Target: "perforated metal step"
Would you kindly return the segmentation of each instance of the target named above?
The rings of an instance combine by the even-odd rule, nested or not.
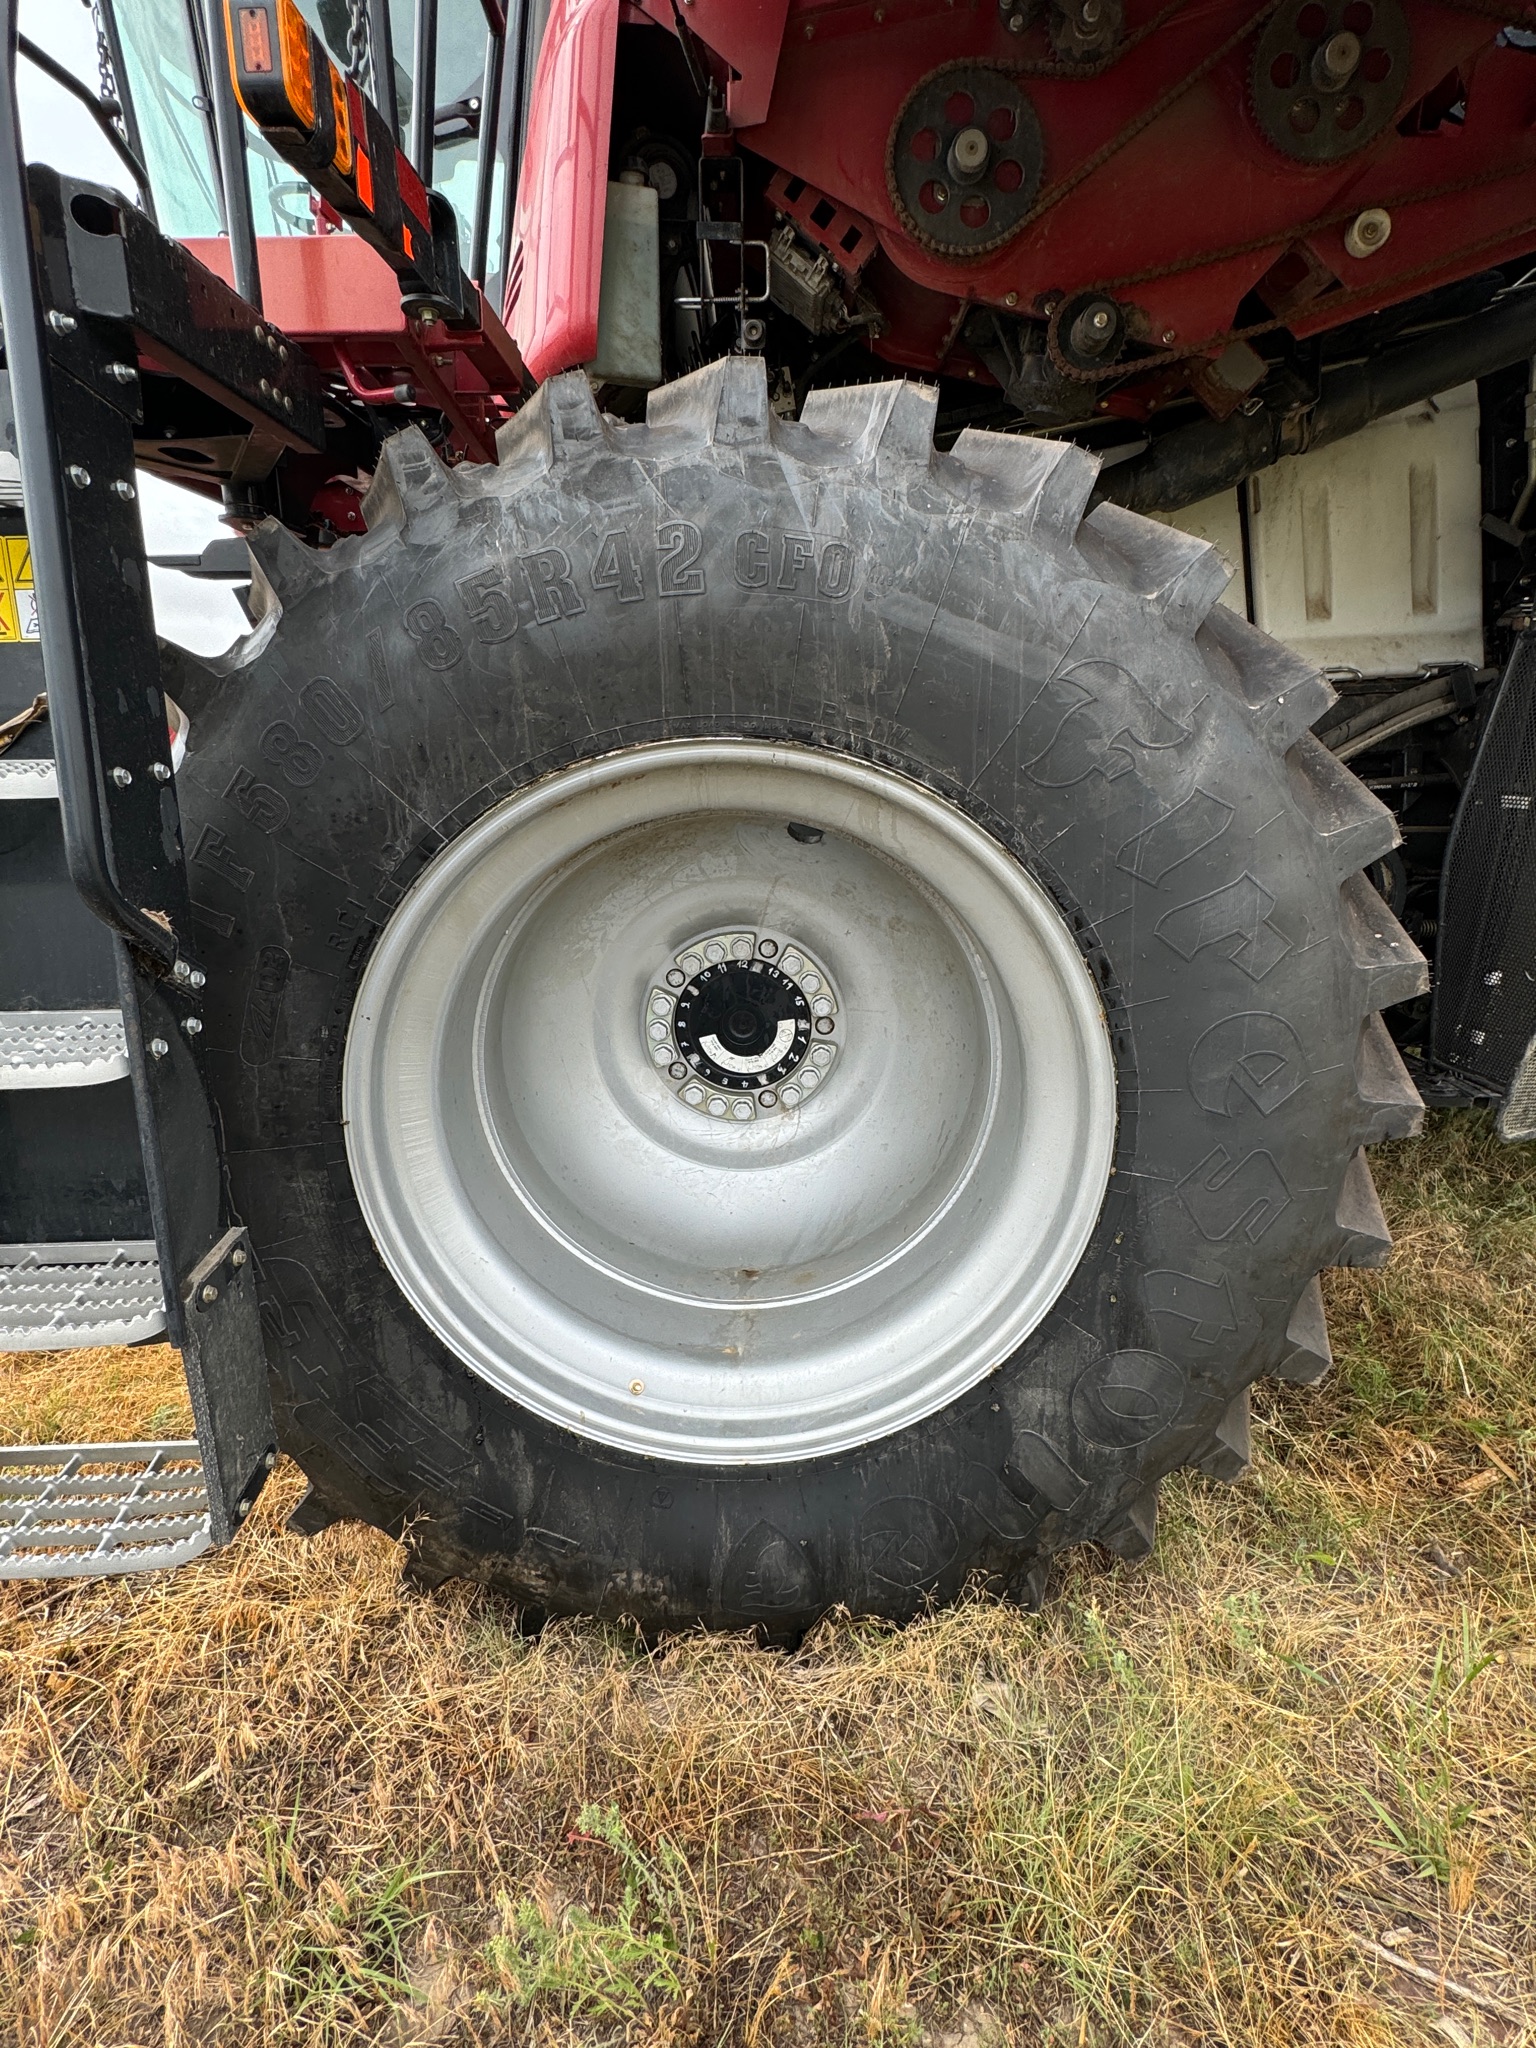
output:
[[[164,1299],[155,1245],[152,1240],[121,1243],[0,1244],[0,1351],[52,1350],[139,1343],[165,1329]]]
[[[34,758],[12,759],[0,758],[0,799],[57,799],[58,786],[55,762],[51,759]]]
[[[211,1548],[207,1496],[195,1440],[114,1444],[0,1447],[0,1579],[36,1580],[104,1576],[176,1567]]]
[[[127,1044],[121,1012],[116,1010],[0,1012],[0,1090],[33,1089],[98,1085],[125,1077],[128,1072]]]

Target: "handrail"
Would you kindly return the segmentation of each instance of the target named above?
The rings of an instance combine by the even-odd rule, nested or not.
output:
[[[107,832],[104,787],[89,722],[86,678],[76,611],[63,484],[51,422],[51,380],[35,271],[16,87],[19,0],[0,0],[0,312],[4,333],[57,768],[64,844],[71,879],[94,913],[143,952],[170,967],[178,956],[175,936],[123,895],[116,878]]]

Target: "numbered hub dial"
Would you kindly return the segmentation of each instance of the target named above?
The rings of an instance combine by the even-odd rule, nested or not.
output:
[[[754,1122],[760,1111],[793,1111],[823,1082],[837,1053],[838,1003],[825,969],[792,939],[771,934],[720,932],[706,935],[678,953],[648,994],[644,1028],[652,1062],[686,1106],[710,1117],[740,1123]]]

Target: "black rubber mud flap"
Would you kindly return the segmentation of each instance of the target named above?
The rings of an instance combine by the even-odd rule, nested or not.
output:
[[[932,448],[933,395],[902,383],[813,394],[800,424],[771,413],[761,364],[731,359],[652,395],[645,426],[604,420],[582,375],[554,379],[505,431],[499,470],[447,472],[416,431],[388,443],[367,505],[368,533],[317,555],[275,527],[255,536],[257,630],[203,679],[182,786],[199,932],[210,970],[206,1042],[236,1205],[254,1245],[282,1436],[326,1506],[410,1535],[423,1570],[490,1580],[532,1609],[633,1615],[651,1630],[703,1621],[791,1637],[832,1604],[904,1618],[976,1581],[1036,1601],[1050,1555],[1086,1539],[1134,1556],[1151,1544],[1160,1477],[1188,1462],[1229,1477],[1247,1457],[1246,1388],[1261,1373],[1313,1378],[1327,1361],[1316,1275],[1325,1264],[1376,1262],[1387,1242],[1360,1148],[1416,1128],[1421,1105],[1375,1012],[1423,987],[1423,962],[1358,871],[1394,843],[1391,817],[1309,734],[1331,693],[1313,671],[1217,603],[1227,571],[1208,545],[1107,504],[1086,515],[1094,465],[1075,447],[965,432],[949,455]],[[696,736],[758,738],[880,763],[958,807],[1051,891],[1099,987],[1119,1073],[1116,1167],[1088,1251],[1042,1323],[979,1384],[924,1421],[837,1455],[753,1468],[674,1463],[606,1448],[540,1420],[473,1373],[408,1306],[372,1243],[350,1179],[340,1084],[354,994],[378,932],[440,850],[505,797],[581,759]]]

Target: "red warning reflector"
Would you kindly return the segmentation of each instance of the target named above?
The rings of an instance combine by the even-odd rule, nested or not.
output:
[[[242,67],[247,73],[270,74],[274,68],[268,16],[264,7],[245,7],[238,10],[240,33]]]

